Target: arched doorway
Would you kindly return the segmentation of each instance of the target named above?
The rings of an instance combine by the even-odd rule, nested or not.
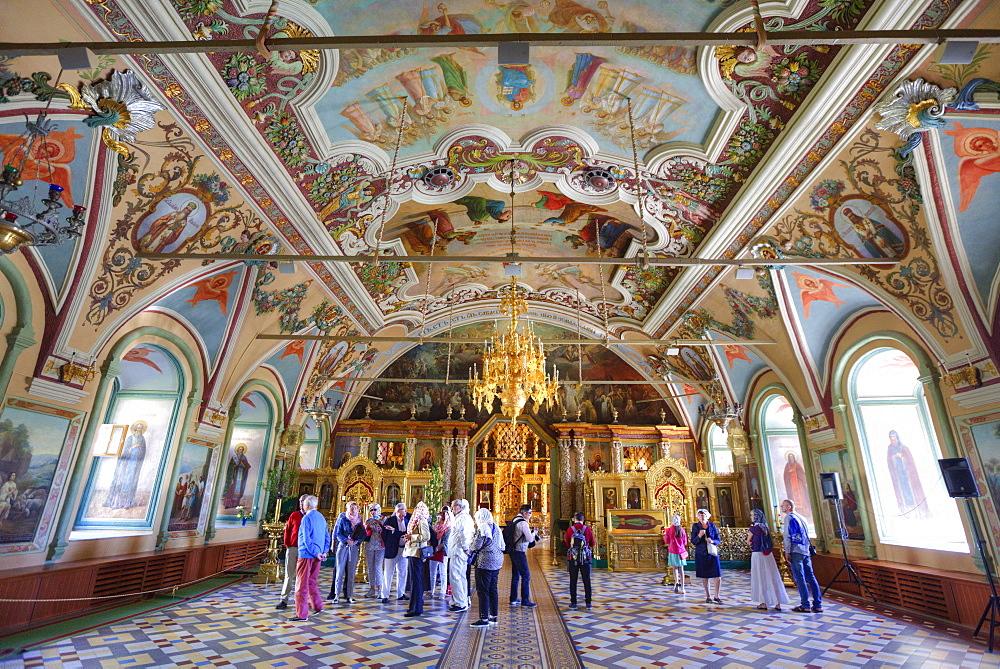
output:
[[[506,520],[514,516],[522,504],[531,504],[535,511],[532,524],[545,526],[549,518],[551,503],[549,494],[550,472],[549,452],[554,443],[531,419],[521,419],[514,425],[502,417],[493,417],[474,438],[475,458],[475,494],[474,507],[488,507],[498,518]]]

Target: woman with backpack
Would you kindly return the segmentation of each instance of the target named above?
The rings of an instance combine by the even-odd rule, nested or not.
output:
[[[567,547],[567,562],[570,579],[570,601],[569,610],[577,610],[577,584],[578,576],[582,576],[584,586],[585,604],[587,610],[592,610],[591,564],[593,555],[593,550],[596,544],[591,527],[585,525],[583,512],[576,512],[574,516],[574,523],[567,529],[565,540]]]
[[[751,600],[759,603],[757,610],[766,611],[772,607],[777,611],[781,611],[781,604],[790,602],[773,554],[773,540],[762,509],[754,509],[752,519],[747,538],[751,548]]]
[[[503,563],[505,543],[502,531],[498,528],[490,509],[481,508],[474,514],[477,527],[473,540],[473,550],[469,558],[475,569],[476,588],[479,600],[479,619],[471,623],[471,627],[483,627],[497,623],[498,609],[498,576]]]
[[[687,549],[688,537],[681,524],[681,516],[675,513],[672,518],[672,527],[665,529],[664,542],[668,550],[668,567],[673,568],[674,582],[674,593],[685,594],[685,582],[684,569],[688,554]]]

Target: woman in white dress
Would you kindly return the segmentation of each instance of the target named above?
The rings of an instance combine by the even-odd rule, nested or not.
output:
[[[772,608],[776,611],[781,611],[781,605],[790,602],[773,554],[773,541],[763,511],[754,508],[752,525],[748,533],[748,542],[751,547],[751,599],[759,604],[756,608],[762,612]]]

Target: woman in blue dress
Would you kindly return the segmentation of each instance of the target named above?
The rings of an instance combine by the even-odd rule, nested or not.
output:
[[[720,598],[721,582],[721,565],[718,553],[718,546],[722,543],[718,529],[715,524],[709,521],[711,514],[705,509],[700,509],[695,513],[698,520],[692,527],[691,534],[691,542],[695,548],[695,555],[696,577],[703,579],[707,603],[723,604]],[[709,592],[710,581],[713,581],[714,598]],[[714,555],[710,553],[710,545],[714,550]]]

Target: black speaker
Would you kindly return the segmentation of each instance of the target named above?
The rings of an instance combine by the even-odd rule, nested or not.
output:
[[[843,493],[838,472],[825,472],[819,474],[820,478],[821,488],[823,498],[829,500],[843,500]]]
[[[977,483],[966,458],[943,458],[938,461],[949,496],[953,498],[973,498],[982,496]]]

